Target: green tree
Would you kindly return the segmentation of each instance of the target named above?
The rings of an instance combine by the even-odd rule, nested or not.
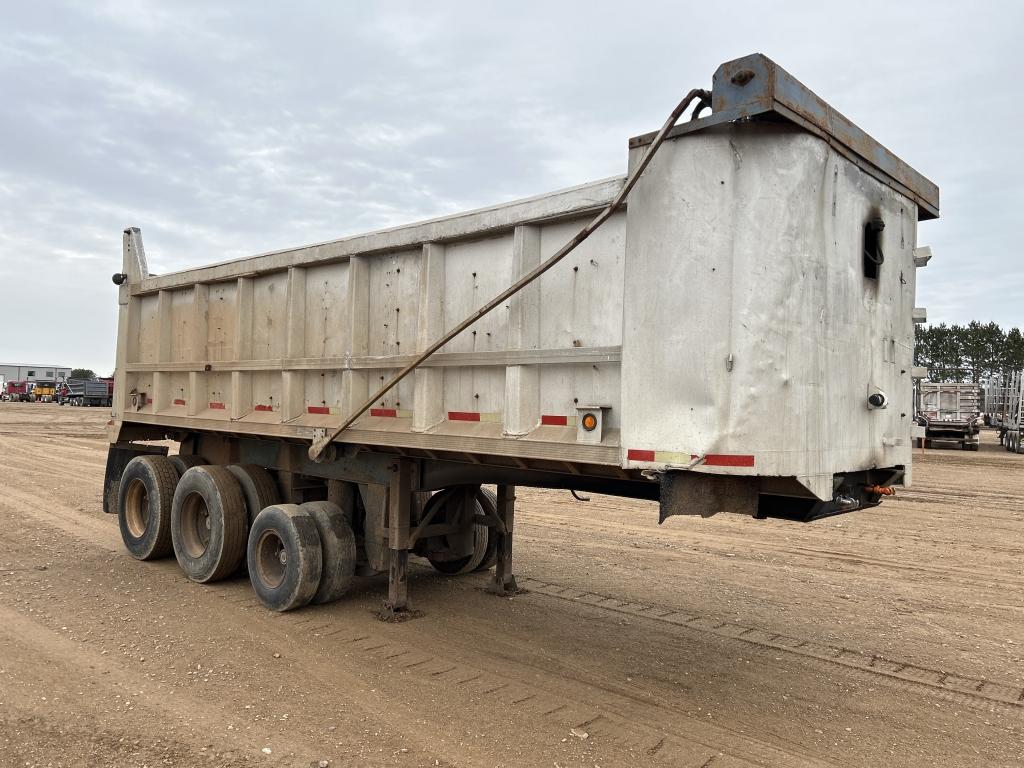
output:
[[[963,345],[964,329],[959,326],[948,326],[944,323],[935,326],[920,325],[916,327],[915,364],[927,368],[929,372],[929,379],[933,381],[961,381],[965,374],[963,362]]]
[[[978,321],[971,321],[962,331],[962,351],[967,376],[971,382],[977,383],[1001,371],[1003,366],[1001,358],[1005,354],[1006,336],[1000,327],[994,322],[984,324]]]
[[[93,379],[97,377],[94,371],[90,369],[80,368],[75,368],[69,373],[69,378],[84,379]]]
[[[1019,371],[1024,370],[1024,337],[1019,328],[1014,327],[1007,333],[1004,351],[1001,362],[1001,367],[1004,374],[1014,371]]]
[[[927,367],[931,381],[979,382],[992,377],[1011,372],[1024,370],[1024,335],[1016,326],[1005,333],[997,323],[972,321],[965,326],[940,324],[928,326],[920,325],[915,328],[915,365]]]

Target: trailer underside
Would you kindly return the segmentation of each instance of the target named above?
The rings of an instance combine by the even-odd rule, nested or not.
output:
[[[863,471],[835,477],[836,495],[829,503],[812,497],[795,478],[742,477],[681,472],[654,473],[598,464],[584,465],[550,459],[533,459],[388,446],[338,445],[332,462],[311,462],[307,442],[207,431],[189,432],[127,422],[119,428],[119,440],[109,446],[104,489],[104,511],[118,513],[125,468],[136,456],[167,455],[168,447],[151,443],[171,439],[179,444],[179,456],[190,459],[189,466],[256,466],[270,470],[286,504],[328,501],[350,510],[356,537],[360,574],[388,571],[389,593],[384,612],[389,619],[409,610],[407,564],[410,553],[428,558],[439,569],[466,558],[466,551],[452,551],[446,543],[454,538],[469,542],[475,529],[486,529],[494,572],[490,589],[500,595],[516,590],[512,564],[516,485],[567,490],[584,502],[586,492],[657,501],[661,522],[673,515],[709,516],[725,511],[758,517],[807,522],[880,504],[884,487],[903,481],[902,467]],[[497,486],[493,500],[482,490],[484,486]]]

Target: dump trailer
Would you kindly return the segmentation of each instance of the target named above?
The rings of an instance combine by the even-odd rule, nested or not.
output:
[[[74,406],[92,406],[111,407],[113,399],[113,379],[84,379],[76,378],[64,380],[62,388],[58,392],[58,400],[62,405],[66,404]]]
[[[918,389],[917,422],[925,428],[925,443],[953,443],[965,450],[978,451],[980,443],[980,429],[983,423],[981,408],[981,389],[978,384],[955,382],[921,382]]]
[[[938,216],[938,189],[769,59],[755,54],[719,66],[709,90],[691,90],[659,131],[629,140],[627,175],[446,218],[156,276],[149,274],[140,230],[123,231],[123,269],[114,275],[119,305],[116,384],[104,494],[105,511],[118,514],[125,547],[141,560],[174,554],[188,578],[201,582],[225,578],[246,561],[253,588],[263,605],[280,610],[337,599],[354,575],[388,572],[387,617],[408,611],[408,556],[421,556],[446,575],[492,568],[491,591],[506,595],[516,590],[512,566],[516,485],[610,494],[657,501],[660,518],[725,512],[806,522],[875,505],[911,478],[912,372],[916,270],[931,254],[917,246],[917,222]],[[177,440],[180,452],[172,457],[145,441]]]

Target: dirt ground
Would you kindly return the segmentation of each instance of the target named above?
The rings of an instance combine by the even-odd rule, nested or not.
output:
[[[375,617],[387,580],[363,579],[341,603],[279,615],[262,609],[244,577],[205,587],[185,580],[174,560],[138,563],[123,552],[115,518],[101,513],[105,410],[7,403],[0,405],[0,766],[318,766],[601,766],[1020,766],[1024,760],[1024,456],[1006,454],[988,432],[979,453],[945,450],[914,451],[915,486],[880,507],[807,525],[721,515],[709,520],[674,518],[658,527],[656,505],[599,496],[584,504],[564,493],[519,489],[516,570],[525,593],[505,600],[482,592],[485,574],[446,579],[420,561],[411,567],[411,596],[424,616],[400,625],[382,624]]]

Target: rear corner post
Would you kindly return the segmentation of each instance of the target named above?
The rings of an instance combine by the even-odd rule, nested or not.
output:
[[[497,511],[502,523],[502,528],[498,529],[497,556],[494,577],[488,587],[488,591],[499,596],[510,596],[515,594],[519,591],[512,568],[512,554],[514,519],[515,493],[515,486],[509,485],[497,485]]]

